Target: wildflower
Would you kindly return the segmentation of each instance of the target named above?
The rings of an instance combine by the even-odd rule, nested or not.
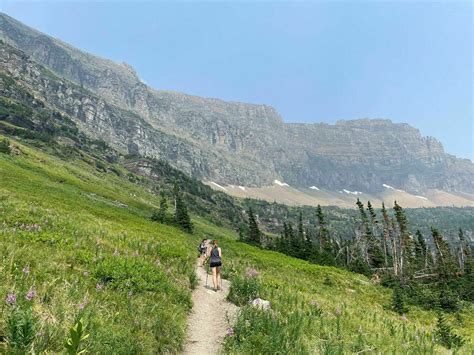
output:
[[[335,311],[335,315],[338,316],[339,316],[343,313],[342,312],[340,307],[337,307]]]
[[[101,291],[103,289],[103,285],[99,283],[96,284],[96,289],[97,291]]]
[[[22,270],[23,274],[28,275],[29,275],[30,271],[29,265],[26,265]]]
[[[227,336],[233,336],[234,334],[234,329],[232,327],[228,327],[230,328],[227,328]]]
[[[15,294],[13,293],[9,293],[8,295],[7,293],[6,302],[7,304],[11,305],[15,303],[17,298]]]
[[[28,301],[32,301],[34,297],[35,298],[36,297],[36,293],[34,289],[30,288],[30,289],[27,293],[25,297]]]
[[[85,297],[83,301],[79,304],[78,308],[80,309],[78,310],[82,310],[86,307],[89,302],[87,298]]]
[[[261,274],[254,268],[247,268],[246,271],[245,276],[249,278],[254,278],[259,276]]]
[[[84,277],[88,277],[89,276],[89,272],[88,271],[84,271],[83,274]]]
[[[311,305],[317,308],[319,308],[319,303],[315,300],[311,300],[310,303]]]
[[[401,318],[405,323],[407,320],[407,318],[405,314],[403,314]]]
[[[133,254],[134,257],[138,257],[139,256],[139,252],[137,251],[136,250]]]
[[[120,253],[116,248],[113,255],[116,256],[120,256]]]

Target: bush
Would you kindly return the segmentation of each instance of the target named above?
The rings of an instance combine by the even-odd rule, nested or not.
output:
[[[0,153],[9,154],[11,153],[11,149],[9,140],[7,139],[1,139],[0,142]]]
[[[258,297],[260,292],[261,288],[259,281],[254,277],[246,277],[238,275],[232,278],[230,290],[227,299],[238,306],[242,306],[249,303],[254,299]]]
[[[7,320],[6,335],[6,339],[12,354],[18,354],[29,353],[31,350],[31,346],[35,336],[36,325],[36,321],[32,314],[30,309],[26,310],[14,309]]]

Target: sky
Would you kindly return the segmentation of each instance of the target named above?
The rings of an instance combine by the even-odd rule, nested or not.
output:
[[[406,122],[419,129],[423,135],[434,136],[442,142],[447,152],[474,161],[473,58],[473,5],[471,1],[419,2],[401,0],[396,2],[380,1],[276,1],[206,1],[141,2],[133,1],[15,1],[0,0],[0,10],[28,25],[96,55],[132,65],[144,82],[153,87],[226,100],[266,104],[275,107],[286,122],[322,122],[333,123],[340,119],[387,118],[395,122]]]

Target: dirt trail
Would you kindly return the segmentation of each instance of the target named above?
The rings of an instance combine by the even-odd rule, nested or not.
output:
[[[226,301],[226,297],[230,287],[230,282],[226,280],[222,280],[222,290],[215,292],[212,288],[212,275],[209,274],[206,288],[206,272],[204,268],[196,266],[196,272],[198,279],[198,286],[194,291],[192,296],[194,307],[188,319],[187,337],[184,349],[183,354],[218,354],[227,330],[229,326],[228,319],[233,323],[238,307]]]

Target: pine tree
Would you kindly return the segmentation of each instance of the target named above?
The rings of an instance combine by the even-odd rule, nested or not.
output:
[[[455,263],[449,246],[440,233],[436,228],[432,227],[431,232],[435,247],[436,253],[436,267],[438,271],[440,278],[445,280],[451,277],[455,270]]]
[[[407,309],[404,302],[403,292],[400,286],[396,286],[393,291],[392,302],[392,307],[394,311],[401,315],[406,313]]]
[[[452,327],[448,324],[444,315],[440,312],[438,315],[437,325],[435,331],[436,338],[438,343],[449,349],[455,348],[459,348],[465,343],[465,339],[458,335],[454,333]]]
[[[410,263],[412,263],[414,259],[414,244],[409,233],[407,220],[405,212],[401,206],[395,201],[394,206],[395,216],[399,230],[400,234],[399,239],[399,264],[398,264],[400,276],[403,280],[405,272],[409,270]]]
[[[462,229],[460,227],[458,236],[459,240],[458,255],[459,268],[463,273],[464,271],[467,258],[468,260],[469,254],[469,246],[465,239],[464,234]]]
[[[260,246],[261,244],[261,231],[260,231],[253,212],[253,211],[251,207],[248,212],[248,226],[249,234],[247,240],[248,243],[256,246]]]
[[[161,196],[159,209],[157,215],[157,221],[161,223],[165,223],[167,219],[167,214],[168,206],[166,197],[162,191]]]
[[[428,263],[427,257],[427,253],[428,251],[426,242],[420,230],[417,230],[416,233],[415,246],[415,250],[416,264],[417,264],[419,268],[426,268]]]
[[[193,226],[189,215],[188,210],[182,195],[177,184],[175,184],[174,191],[175,197],[174,195],[175,201],[175,209],[174,220],[175,224],[185,231],[189,233],[193,233]]]

